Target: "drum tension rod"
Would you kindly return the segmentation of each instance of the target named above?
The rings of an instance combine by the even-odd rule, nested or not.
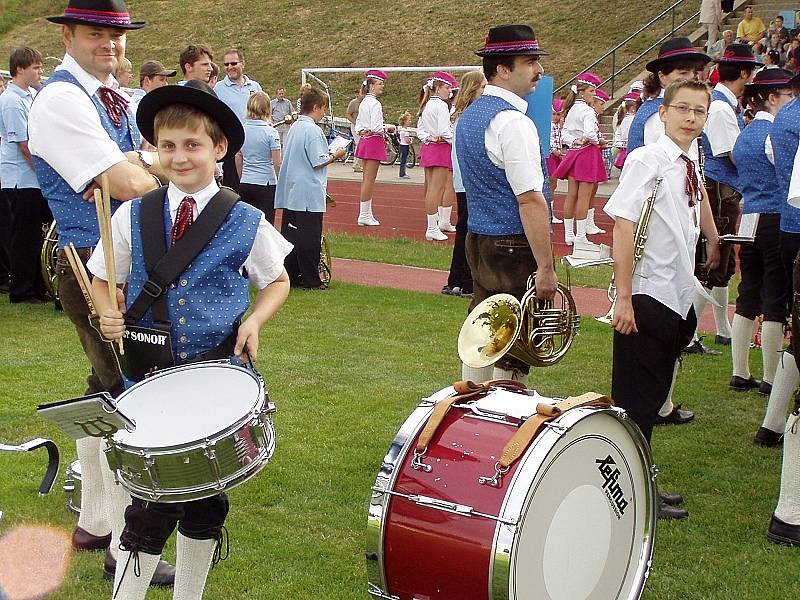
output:
[[[476,516],[496,521],[500,523],[514,527],[517,525],[517,521],[512,519],[504,519],[498,516],[476,511],[472,506],[442,500],[427,496],[415,494],[406,494],[399,492],[387,490],[377,486],[373,486],[372,491],[383,494],[400,497],[410,501],[418,505],[428,507],[433,509],[469,517]]]

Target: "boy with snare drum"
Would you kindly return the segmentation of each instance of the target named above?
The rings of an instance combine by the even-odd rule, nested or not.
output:
[[[256,359],[259,330],[286,301],[290,284],[282,263],[292,247],[266,220],[263,213],[242,201],[231,190],[218,188],[214,178],[216,163],[237,153],[245,137],[239,119],[204,82],[190,81],[184,86],[165,86],[144,96],[137,111],[137,123],[144,137],[156,146],[170,184],[122,206],[112,220],[117,285],[128,284],[129,305],[125,313],[109,308],[103,247],[99,244],[89,262],[102,332],[107,339],[115,340],[125,336],[125,373],[128,385],[151,370],[201,360],[235,357]],[[178,532],[174,600],[201,599],[209,569],[222,538],[223,524],[230,505],[224,493],[206,499],[168,504],[133,499],[126,512],[113,593],[116,600],[142,600],[165,543],[177,524]],[[166,281],[161,270],[152,267],[154,252],[161,249],[160,265],[171,260],[183,266],[176,278]],[[248,308],[250,282],[259,290],[249,316],[239,322]],[[122,291],[118,289],[119,306],[125,306]],[[166,337],[167,349],[157,346]],[[199,253],[186,249],[199,246]],[[172,257],[183,254],[183,261]]]
[[[719,259],[718,236],[709,204],[702,200],[697,150],[694,140],[701,134],[710,102],[709,92],[704,83],[680,79],[668,87],[658,114],[665,125],[665,134],[656,142],[634,150],[627,156],[618,187],[604,209],[614,220],[614,274],[617,292],[612,323],[614,330],[612,380],[612,396],[617,404],[625,409],[650,443],[653,425],[669,392],[676,360],[690,338],[696,323],[691,299],[700,285],[694,275],[694,251],[701,229],[707,239],[709,266],[714,266]],[[662,493],[659,508],[659,518],[685,518],[689,513],[673,505],[682,501],[679,495]],[[638,221],[646,216],[645,203],[652,203],[645,236],[634,239]],[[642,258],[634,261],[635,250]]]

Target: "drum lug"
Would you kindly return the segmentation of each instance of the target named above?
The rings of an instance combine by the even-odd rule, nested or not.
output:
[[[261,422],[261,423],[266,425],[270,423],[272,414],[276,413],[277,409],[275,404],[271,402],[267,402],[264,407],[260,412],[259,410],[258,418]]]
[[[545,422],[545,426],[555,433],[560,437],[566,434],[569,430],[569,428],[554,422]]]
[[[508,471],[510,467],[501,467],[499,463],[495,463],[495,472],[493,476],[489,477],[479,477],[478,483],[482,485],[488,485],[492,487],[499,488],[502,482],[502,478]]]
[[[651,480],[655,482],[657,478],[659,471],[658,467],[654,464],[650,466]]]
[[[421,470],[429,474],[432,471],[433,467],[422,462],[422,458],[428,449],[421,452],[415,450],[411,465],[414,470]]]
[[[208,459],[212,467],[213,474],[217,481],[216,486],[215,484],[216,489],[223,490],[225,486],[221,479],[221,473],[217,459],[214,445],[207,440],[207,444],[204,448],[203,452],[204,456]]]

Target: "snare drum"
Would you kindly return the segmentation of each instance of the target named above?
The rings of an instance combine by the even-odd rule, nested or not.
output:
[[[81,510],[82,473],[80,461],[76,460],[69,465],[65,471],[65,479],[63,487],[67,499],[66,504],[68,509],[75,513],[80,514]]]
[[[517,600],[640,599],[649,571],[653,548],[656,513],[655,472],[648,446],[638,429],[620,408],[573,408],[548,424],[494,487],[490,481],[503,448],[527,417],[535,413],[538,402],[555,402],[530,391],[519,393],[498,388],[452,407],[428,446],[422,469],[412,466],[416,441],[437,402],[456,393],[449,387],[422,401],[400,429],[384,460],[374,486],[369,508],[367,546],[369,592],[372,597],[399,600]]]
[[[245,482],[266,466],[275,449],[275,434],[271,416],[276,408],[266,397],[263,381],[254,371],[221,360],[186,365],[157,372],[124,392],[117,401],[120,410],[137,424],[134,431],[117,431],[106,448],[108,462],[117,480],[134,496],[146,500],[168,503],[194,500],[212,496]]]

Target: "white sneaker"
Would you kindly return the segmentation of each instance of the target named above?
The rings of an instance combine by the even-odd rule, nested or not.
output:
[[[563,223],[563,220],[559,219],[554,214],[550,222],[553,224],[559,224]]]
[[[433,230],[426,230],[425,239],[429,241],[445,241],[449,238],[439,229],[437,228]]]
[[[574,250],[599,250],[600,245],[592,242],[588,240],[585,236],[580,236],[576,235],[574,239]]]
[[[360,215],[358,218],[357,223],[360,226],[379,226],[380,222],[372,215],[368,215],[364,216]]]
[[[587,223],[587,229],[586,233],[590,235],[604,234],[606,231],[600,228],[592,222]]]
[[[450,223],[448,222],[443,224],[439,223],[439,230],[446,233],[456,233],[456,228]]]

